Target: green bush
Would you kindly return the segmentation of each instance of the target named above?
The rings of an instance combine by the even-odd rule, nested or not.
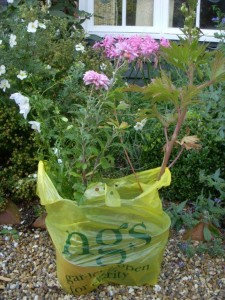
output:
[[[199,181],[199,174],[202,169],[206,175],[213,174],[218,169],[220,169],[221,177],[225,179],[225,168],[224,163],[225,159],[224,124],[225,117],[224,108],[225,103],[224,99],[225,91],[224,83],[215,87],[212,87],[203,93],[202,98],[202,105],[193,109],[188,116],[187,124],[190,129],[190,132],[197,135],[200,139],[202,147],[199,151],[186,151],[177,163],[172,169],[172,186],[163,192],[167,199],[183,201],[184,200],[190,200],[195,201],[200,194],[206,183]],[[212,193],[212,197],[218,197],[218,192],[214,189],[208,187],[208,191]]]
[[[48,110],[57,110],[57,101],[61,103],[69,95],[75,94],[75,80],[81,80],[81,73],[77,78],[73,78],[73,74],[76,73],[74,61],[78,61],[82,53],[75,50],[75,46],[82,42],[85,46],[85,35],[81,25],[87,16],[83,13],[83,19],[72,16],[72,4],[67,1],[49,8],[40,1],[15,1],[7,6],[0,6],[0,210],[4,209],[8,199],[18,202],[32,200],[36,197],[35,192],[35,174],[39,157],[44,158],[49,154],[39,150],[37,132],[33,131],[27,120],[22,118],[18,107],[9,96],[14,93],[21,93],[27,97],[32,97],[37,104],[42,106],[42,118],[47,125],[53,126],[52,120],[48,118]],[[28,31],[29,24],[38,21],[36,32]],[[49,136],[49,140],[39,142],[45,145],[49,144],[54,136]],[[65,9],[63,4],[71,15],[67,15],[60,9]],[[31,111],[32,118],[37,118],[36,111]],[[45,98],[45,106],[40,101],[41,97]],[[21,73],[25,74],[24,78],[20,77]],[[8,83],[4,89],[4,82]],[[65,110],[69,107],[65,105]]]
[[[225,128],[224,124],[225,116],[224,108],[225,102],[225,86],[221,84],[210,88],[202,94],[202,104],[199,106],[195,106],[189,111],[180,135],[184,135],[185,131],[190,132],[190,135],[197,135],[201,142],[202,148],[198,150],[189,150],[184,152],[179,159],[171,169],[172,175],[172,182],[171,186],[161,190],[162,197],[170,201],[183,201],[188,200],[195,201],[200,194],[206,183],[199,181],[199,176],[201,169],[208,175],[214,173],[217,169],[221,169],[221,177],[225,179],[225,169],[224,165],[225,157],[225,142],[224,137]],[[165,141],[163,126],[158,122],[154,120],[149,120],[141,132],[130,131],[126,138],[129,140],[129,151],[136,170],[143,169],[152,168],[160,166],[163,153],[163,149]],[[218,196],[217,191],[208,187],[214,197]],[[132,100],[139,106],[141,100],[137,98]],[[176,148],[171,158],[171,162],[176,154]],[[124,161],[121,166],[125,165]],[[120,160],[124,159],[121,156]]]
[[[37,151],[37,146],[34,140],[34,133],[30,128],[27,123],[21,121],[21,117],[16,106],[13,102],[7,104],[0,102],[0,188],[0,211],[4,209],[8,200],[12,200],[16,202],[20,202],[33,200],[35,197],[35,179],[33,175],[36,171],[37,162],[34,158]]]
[[[23,152],[19,144],[15,143],[17,137],[13,136],[14,132],[6,132],[10,139],[5,140],[6,128],[2,128],[0,140],[5,142],[6,150],[2,150],[11,162],[10,168],[4,165],[1,170],[9,175],[4,177],[3,194],[8,195],[8,187],[13,185],[11,196],[17,200],[18,197],[26,199],[24,189],[28,189],[35,181],[31,174],[34,165],[40,160],[46,160],[51,162],[55,170],[61,174],[61,163],[62,159],[66,162],[68,169],[75,167],[80,171],[83,167],[80,160],[78,166],[73,163],[79,158],[80,144],[80,139],[75,136],[80,133],[79,125],[84,117],[90,90],[83,84],[83,74],[90,69],[99,71],[101,63],[105,62],[108,73],[112,71],[111,63],[101,58],[87,46],[85,31],[80,26],[87,16],[83,11],[81,19],[72,14],[74,1],[59,1],[50,8],[41,1],[16,1],[12,4],[8,4],[7,9],[0,10],[0,94],[1,100],[0,104],[2,112],[6,111],[2,118],[7,119],[13,128],[17,128],[16,122],[20,123],[22,127],[18,129],[21,135],[21,144],[24,137]],[[103,149],[103,145],[99,145],[96,133],[101,117],[96,107],[96,119],[92,114],[95,108],[92,102],[92,111],[89,116],[89,124],[92,124],[92,132],[96,135],[92,145],[89,141],[89,132],[84,132],[83,138],[90,144],[88,149],[90,157],[96,157],[97,145]],[[56,182],[62,180],[65,185],[65,193],[72,189],[74,184],[74,177],[68,172],[68,177],[62,176],[55,176]],[[25,107],[25,113],[19,105],[11,104],[19,97],[26,98],[30,108]],[[41,123],[41,130],[37,129],[31,134],[28,121]],[[8,118],[6,114],[11,114],[11,105],[17,114],[15,123],[13,117]],[[27,135],[26,130],[32,135],[30,141]],[[26,164],[20,163],[26,160]],[[12,148],[11,153],[7,150]],[[31,148],[32,143],[35,149]]]

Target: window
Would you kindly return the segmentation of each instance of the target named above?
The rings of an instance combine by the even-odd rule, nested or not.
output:
[[[183,17],[180,11],[180,7],[185,0],[84,0],[80,1],[79,8],[93,14],[91,20],[86,21],[85,26],[86,31],[90,34],[96,34],[102,36],[109,34],[127,34],[142,33],[140,34],[150,33],[155,38],[165,37],[171,39],[177,39],[177,34],[182,34],[179,28],[183,27]],[[225,0],[199,0],[197,10],[196,26],[201,28],[201,29],[204,34],[202,40],[211,41],[216,41],[214,34],[216,31],[216,24],[211,20],[216,17],[215,6],[225,13]]]

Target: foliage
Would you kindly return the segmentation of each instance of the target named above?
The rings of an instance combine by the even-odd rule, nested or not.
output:
[[[223,233],[224,229],[223,219],[225,214],[224,199],[224,180],[219,177],[219,169],[214,174],[205,176],[203,172],[200,173],[200,182],[205,181],[205,190],[203,190],[200,196],[193,202],[184,201],[178,204],[172,203],[167,211],[171,218],[171,225],[175,230],[179,230],[182,228],[190,229],[202,222],[204,225],[203,234],[205,240],[196,244],[190,239],[186,242],[180,244],[181,250],[185,252],[190,258],[196,254],[207,253],[212,256],[224,256],[225,252],[224,247]],[[204,195],[208,192],[208,187],[213,187],[220,193],[219,198],[214,198],[208,193],[208,197]]]
[[[225,158],[225,148],[223,134],[224,136],[224,90],[223,83],[219,85],[206,90],[202,96],[201,105],[194,108],[187,114],[187,118],[184,127],[189,129],[191,133],[196,133],[201,142],[202,148],[197,151],[188,151],[181,156],[178,164],[173,167],[173,184],[168,188],[162,191],[163,193],[163,197],[167,199],[173,199],[177,201],[189,200],[193,201],[197,198],[204,186],[203,183],[198,180],[200,171],[204,170],[206,174],[212,174],[215,170],[220,168],[221,176],[223,179],[225,176],[225,168],[222,166]],[[213,197],[218,197],[218,192],[209,186],[208,188]]]
[[[223,240],[220,238],[216,238],[206,243],[204,242],[198,242],[196,243],[192,241],[188,241],[184,243],[180,243],[179,246],[182,252],[183,252],[190,258],[194,256],[196,254],[200,255],[204,253],[205,255],[206,253],[208,254],[212,257],[223,256],[225,255],[224,245],[223,244]]]
[[[3,226],[3,227],[0,231],[0,237],[1,235],[5,238],[3,239],[8,239],[13,238],[11,239],[17,240],[19,238],[19,234],[17,230],[12,228],[11,226]]]
[[[205,229],[204,235],[206,240],[210,242],[212,236],[218,238],[218,229],[223,226],[222,222],[225,214],[225,209],[224,205],[225,201],[225,181],[220,176],[220,171],[221,170],[217,169],[214,174],[209,175],[205,175],[203,171],[199,175],[199,180],[204,183],[204,187],[201,193],[195,201],[191,202],[184,201],[177,205],[174,203],[168,208],[168,212],[171,218],[172,222],[172,227],[178,230],[184,226],[187,228],[191,228],[200,222],[200,221],[208,225],[209,233]],[[212,187],[218,194],[217,198],[212,197],[209,191]]]
[[[27,96],[32,96],[34,101],[45,100],[36,103],[41,109],[42,119],[52,126],[51,120],[47,121],[48,115],[48,110],[54,107],[54,99],[61,95],[60,102],[63,108],[63,97],[67,97],[69,93],[74,95],[73,77],[75,65],[71,66],[76,56],[79,61],[79,51],[75,51],[75,46],[85,39],[83,30],[76,29],[78,20],[75,18],[63,18],[50,15],[46,6],[40,6],[39,1],[14,1],[14,4],[9,4],[7,9],[1,13],[0,30],[0,80],[1,84],[0,95],[0,122],[1,126],[0,134],[1,154],[0,158],[1,164],[0,175],[1,187],[1,206],[4,209],[7,199],[12,199],[16,202],[35,199],[35,183],[36,179],[33,176],[37,168],[38,154],[39,153],[34,132],[26,121],[22,119],[17,106],[13,101],[9,99],[11,94],[15,92],[22,92]],[[32,28],[37,32],[29,32],[28,28],[31,24],[35,25],[35,20],[38,20],[39,24],[37,28]],[[8,88],[4,89],[2,82],[8,81]],[[61,83],[65,81],[65,87],[63,90]],[[52,101],[48,99],[49,95],[53,98]],[[21,78],[21,75],[24,71],[25,76]]]
[[[213,141],[212,137],[218,128],[217,117],[221,112],[219,100],[217,107],[207,99],[206,113],[202,113],[200,98],[210,94],[215,98],[216,90],[212,90],[211,85],[217,83],[221,88],[224,77],[224,56],[218,51],[207,52],[206,45],[198,43],[200,33],[193,25],[196,1],[190,0],[189,7],[184,4],[185,24],[184,31],[186,38],[180,38],[179,44],[174,42],[163,47],[165,40],[158,43],[152,39],[146,39],[142,50],[148,50],[148,57],[140,53],[141,38],[125,39],[114,39],[106,38],[97,45],[98,53],[86,45],[84,31],[77,29],[77,18],[68,17],[62,18],[48,12],[49,7],[41,5],[36,1],[22,3],[16,8],[10,5],[2,15],[1,29],[0,64],[6,66],[6,72],[2,74],[0,79],[8,80],[10,88],[2,86],[0,91],[3,102],[8,102],[12,100],[26,102],[26,108],[19,107],[21,114],[28,118],[35,131],[35,138],[39,148],[35,155],[36,160],[46,160],[46,166],[63,197],[81,199],[84,190],[88,184],[104,176],[115,176],[153,167],[160,165],[164,153],[162,172],[166,166],[171,167],[180,157],[181,163],[173,172],[174,179],[170,192],[164,194],[168,198],[175,199],[176,193],[183,198],[190,191],[194,193],[193,183],[190,179],[194,173],[197,177],[200,169],[205,169],[208,175],[212,172],[220,152],[221,140]],[[147,61],[159,67],[160,73],[156,71],[157,77],[144,87],[132,86],[128,88],[122,79],[124,72],[130,63],[138,69]],[[106,74],[110,79],[108,89],[97,89],[94,83],[90,86],[82,81],[88,70]],[[9,38],[13,33],[16,37],[16,45],[9,45]],[[216,124],[209,130],[205,130],[204,126],[209,121]],[[23,79],[17,78],[21,71],[26,71]],[[221,127],[218,133],[222,139],[223,127]],[[208,156],[214,153],[212,161],[208,162]],[[214,117],[208,117],[213,110]],[[196,194],[192,198],[199,196],[199,189]],[[31,23],[33,31],[28,30]],[[152,51],[153,44],[157,51]],[[27,120],[20,120],[24,125]],[[204,149],[199,150],[201,143]],[[195,148],[199,151],[189,151]]]
[[[77,2],[70,0],[30,0],[26,1],[22,0],[14,0],[12,3],[0,4],[0,13],[3,12],[7,11],[9,5],[9,9],[14,10],[20,5],[26,4],[30,6],[30,7],[35,6],[37,2],[40,2],[40,5],[49,11],[47,12],[53,16],[54,16],[62,18],[66,18],[72,25],[78,27],[76,28],[82,29],[82,24],[85,20],[90,18],[91,16],[92,15],[84,11],[79,10]]]
[[[34,154],[37,150],[37,146],[34,140],[34,134],[26,123],[21,122],[21,118],[18,113],[17,108],[13,102],[7,104],[0,102],[0,179],[0,211],[4,209],[8,199],[12,199],[17,202],[29,201],[35,198],[35,180],[32,174],[36,173],[36,162],[34,159]]]
[[[52,171],[52,175],[62,195],[70,197],[76,196],[80,197],[89,179],[96,175],[96,168],[105,170],[114,165],[114,160],[108,149],[112,140],[118,133],[109,126],[105,126],[113,113],[112,107],[113,100],[104,103],[104,93],[99,94],[93,89],[86,88],[83,82],[83,74],[90,68],[99,71],[105,61],[104,67],[108,67],[107,73],[112,76],[112,67],[110,62],[100,58],[98,54],[90,51],[86,45],[84,31],[77,29],[76,18],[71,25],[71,18],[62,18],[48,13],[48,8],[37,1],[31,1],[17,6],[9,5],[8,9],[2,13],[1,23],[0,48],[1,53],[0,60],[0,89],[2,110],[6,105],[12,106],[23,115],[25,120],[29,116],[31,126],[36,130],[33,134],[39,149],[34,152],[35,164],[39,159],[49,161],[48,166]],[[22,188],[30,182],[32,178],[28,178],[24,181],[18,168],[17,174],[21,176],[19,183],[11,176],[7,176],[5,185],[12,184],[17,187],[20,192],[24,193]],[[19,123],[29,129],[27,121],[20,118]],[[26,154],[28,163],[33,156],[28,150]],[[27,170],[32,168],[26,163],[26,176],[29,176]],[[19,161],[19,154],[17,150],[17,158]],[[41,123],[41,130],[37,125]],[[19,105],[16,107],[13,100]],[[4,139],[4,130],[1,137]],[[6,172],[5,166],[2,171]]]
[[[200,32],[193,25],[195,21],[195,13],[196,1],[190,0],[187,5],[183,4],[181,9],[184,14],[185,18],[183,33],[185,34],[185,38],[180,38],[179,43],[172,42],[170,46],[162,49],[162,56],[164,60],[181,74],[183,80],[175,81],[171,79],[170,74],[167,70],[162,70],[161,75],[157,77],[148,85],[142,88],[138,87],[130,87],[129,91],[142,93],[146,101],[146,106],[143,110],[139,111],[140,118],[156,117],[162,124],[164,128],[165,138],[166,142],[163,161],[160,176],[162,175],[166,167],[172,167],[183,151],[191,149],[197,149],[201,146],[198,143],[199,141],[195,135],[191,136],[185,135],[178,140],[181,129],[189,109],[198,102],[199,97],[203,90],[207,87],[218,82],[222,82],[224,77],[224,67],[225,59],[222,53],[218,51],[206,52],[206,45],[199,43]],[[180,144],[180,150],[174,160],[170,163],[169,161],[175,145]],[[202,71],[203,66],[205,71],[204,77]]]
[[[215,16],[212,20],[215,24],[216,29],[219,31],[214,34],[215,38],[216,38],[220,41],[219,42],[217,47],[224,52],[225,50],[224,46],[225,36],[224,32],[225,26],[225,14],[215,5],[213,8],[214,14],[215,12]]]

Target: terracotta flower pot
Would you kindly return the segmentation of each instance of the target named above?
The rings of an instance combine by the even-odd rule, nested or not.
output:
[[[21,220],[21,215],[19,211],[19,209],[16,204],[11,201],[8,201],[8,203],[6,207],[5,211],[1,212],[0,215],[0,225],[17,224],[19,224]]]

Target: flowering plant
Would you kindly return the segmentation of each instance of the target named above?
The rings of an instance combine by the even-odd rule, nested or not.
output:
[[[185,18],[184,34],[186,38],[181,38],[179,43],[170,43],[163,38],[158,42],[149,36],[140,37],[136,35],[129,38],[119,37],[115,38],[108,36],[94,45],[93,49],[87,46],[84,32],[76,29],[75,24],[71,24],[65,19],[49,16],[47,6],[38,6],[20,5],[16,16],[9,24],[1,23],[0,46],[0,90],[3,101],[15,101],[20,113],[36,132],[36,137],[39,147],[36,159],[48,161],[46,167],[63,198],[80,200],[87,185],[103,176],[116,176],[112,167],[125,164],[118,159],[123,152],[126,162],[139,181],[127,148],[132,147],[132,139],[147,126],[149,118],[158,118],[164,127],[166,143],[164,150],[164,157],[159,177],[163,174],[167,166],[172,166],[184,150],[200,148],[198,139],[195,135],[178,137],[190,105],[194,105],[202,90],[209,85],[224,79],[225,73],[225,59],[219,51],[208,53],[205,46],[198,43],[200,33],[194,26],[196,1],[191,0],[188,7],[184,3],[182,8]],[[123,79],[124,72],[131,63],[137,70],[143,70],[145,63],[151,63],[158,70],[158,76],[143,87],[137,86],[129,86]],[[176,69],[179,76],[173,80],[167,68],[163,69],[163,62]],[[180,146],[180,150],[172,163],[170,157],[174,145]],[[204,65],[205,75],[201,70]]]

